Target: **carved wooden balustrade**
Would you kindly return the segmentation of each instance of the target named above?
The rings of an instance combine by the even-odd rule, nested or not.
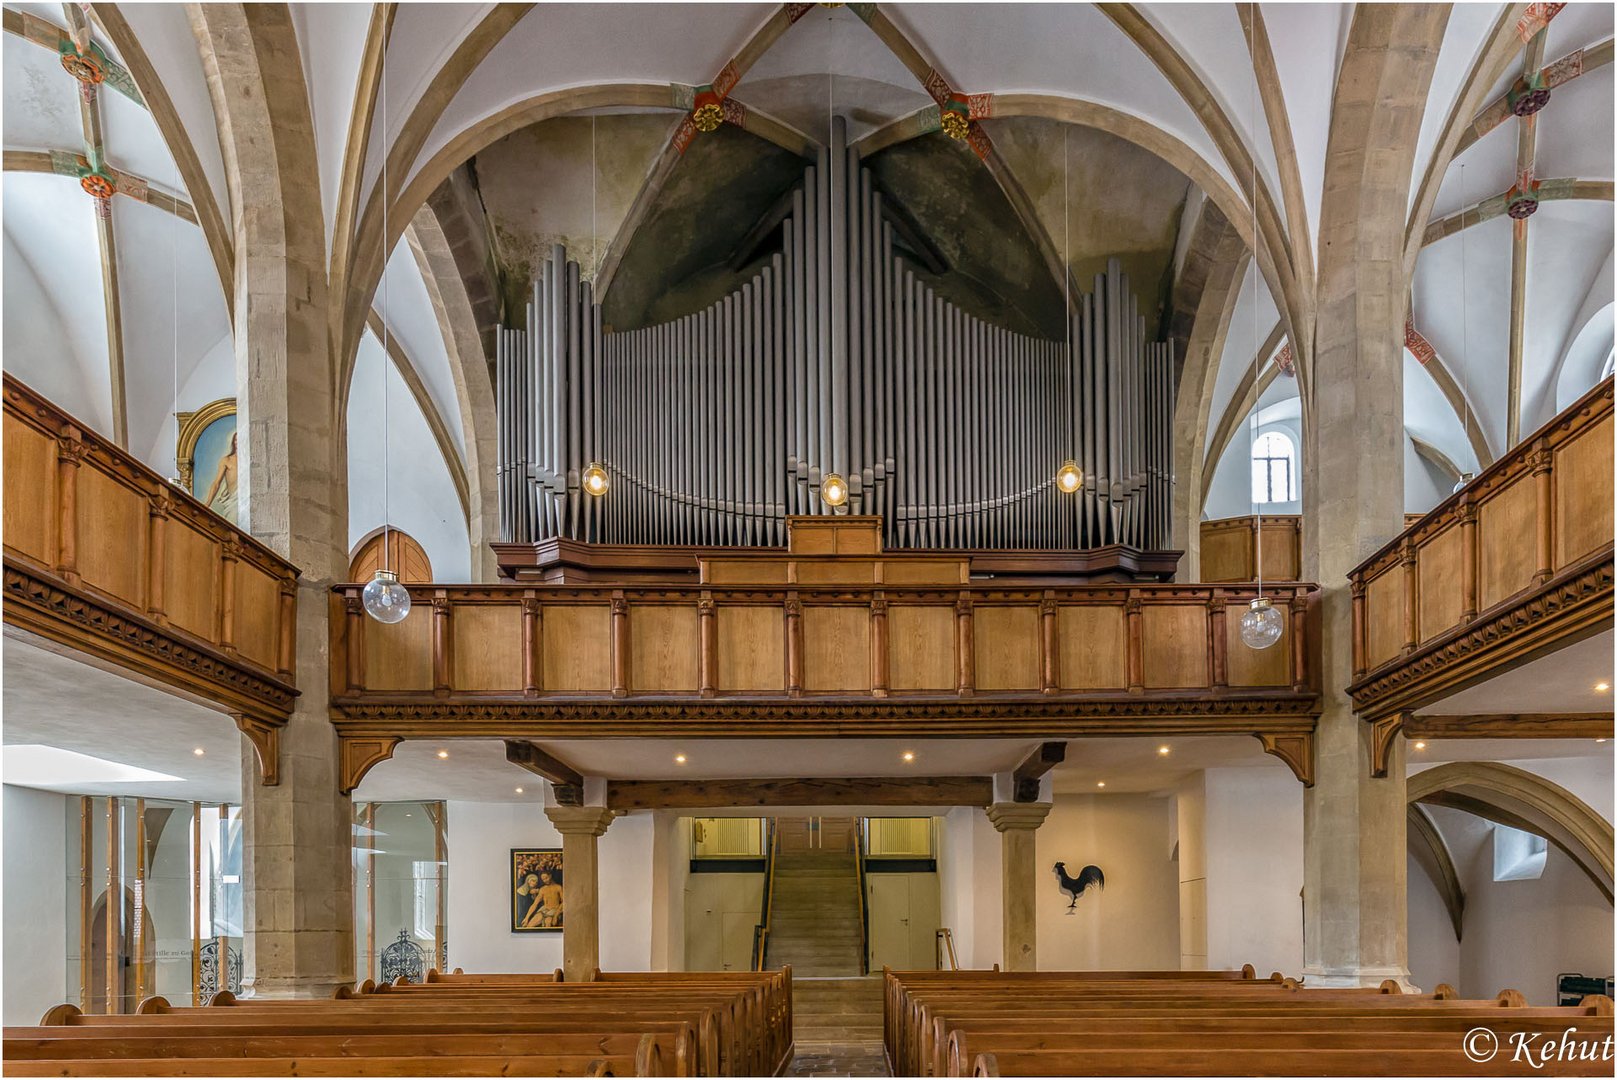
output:
[[[1375,724],[1373,767],[1383,773],[1387,749],[1407,713],[1564,645],[1611,627],[1613,607],[1613,383],[1607,379],[1352,571],[1354,683],[1349,689],[1363,718]]]
[[[276,782],[278,729],[285,724],[297,693],[293,675],[297,569],[19,381],[4,376],[4,621],[10,625],[168,686],[230,714],[257,747],[266,784]]]
[[[1249,582],[1257,577],[1258,518],[1254,516],[1209,520],[1200,523],[1201,580],[1208,583]],[[1264,581],[1293,581],[1302,579],[1302,517],[1295,515],[1263,515],[1262,520],[1262,577]]]
[[[699,584],[414,586],[412,612],[391,627],[365,617],[357,583],[333,589],[332,719],[342,735],[343,785],[350,788],[405,737],[894,736],[1059,736],[1235,733],[1254,735],[1311,783],[1312,736],[1319,709],[1315,586],[1286,584],[1269,591],[1286,616],[1286,637],[1272,649],[1256,653],[1239,642],[1237,622],[1252,595],[1251,587],[1151,585],[1006,587],[969,580],[968,559],[882,553],[732,553],[705,560]]]

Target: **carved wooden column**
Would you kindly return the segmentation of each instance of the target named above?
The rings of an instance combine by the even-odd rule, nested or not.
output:
[[[1228,681],[1227,630],[1227,605],[1224,599],[1215,595],[1208,603],[1209,631],[1208,654],[1208,669],[1210,673],[1212,688],[1217,689],[1227,687]]]
[[[279,611],[277,672],[284,677],[290,677],[294,674],[296,658],[296,582],[288,580],[281,583]]]
[[[453,686],[453,649],[452,604],[441,590],[437,590],[431,601],[432,613],[432,657],[433,691],[435,696],[447,697]]]
[[[975,687],[975,661],[973,608],[969,594],[962,593],[956,604],[957,692],[962,696],[973,696]]]
[[[795,591],[789,594],[785,602],[786,690],[789,697],[801,696],[803,689],[803,659],[804,649],[802,623],[802,604]]]
[[[602,806],[548,806],[545,813],[562,837],[565,874],[565,917],[563,921],[563,970],[567,982],[591,982],[599,965],[599,872],[598,841],[616,814]]]
[[[1054,694],[1059,690],[1059,657],[1057,641],[1057,604],[1051,591],[1047,590],[1041,602],[1041,693]]]
[[[1126,626],[1126,659],[1128,690],[1131,694],[1143,694],[1143,624],[1142,601],[1131,590],[1125,602]]]
[[[522,659],[524,696],[536,696],[541,688],[541,636],[542,632],[541,606],[538,600],[529,594],[522,601],[523,618],[522,625]]]
[[[872,646],[871,667],[872,696],[885,699],[889,693],[889,667],[888,614],[887,601],[879,591],[871,603],[871,642]]]
[[[1401,549],[1400,560],[1403,570],[1403,637],[1402,650],[1406,655],[1414,651],[1419,642],[1419,620],[1417,554],[1416,547],[1411,539],[1406,539]]]
[[[612,693],[614,698],[626,697],[629,689],[630,675],[630,630],[628,602],[621,591],[615,591],[611,601],[611,651]]]
[[[360,593],[351,593],[344,598],[345,609],[346,665],[345,679],[348,691],[355,692],[363,688],[365,683],[365,613]]]
[[[55,569],[69,584],[77,584],[79,580],[76,557],[76,510],[78,473],[86,448],[75,429],[69,428],[67,436],[57,441],[57,553]]]
[[[1554,493],[1553,452],[1541,444],[1534,454],[1532,472],[1535,484],[1536,553],[1535,584],[1544,584],[1553,575],[1554,559]]]
[[[1462,498],[1460,513],[1461,547],[1461,559],[1462,623],[1468,623],[1476,618],[1478,607],[1478,511],[1468,491]]]
[[[146,606],[148,616],[160,625],[167,625],[164,589],[166,569],[166,539],[167,525],[172,503],[166,491],[156,491],[148,496],[148,540],[147,549]]]
[[[1290,605],[1289,629],[1291,634],[1292,653],[1291,658],[1291,678],[1293,690],[1300,693],[1306,691],[1310,684],[1308,669],[1308,601],[1304,595],[1293,596]]]
[[[1350,585],[1351,603],[1351,640],[1352,670],[1355,678],[1362,677],[1367,669],[1368,644],[1367,635],[1367,623],[1365,615],[1365,588],[1362,582],[1354,581]]]
[[[1050,812],[1052,803],[993,803],[987,809],[988,818],[1002,838],[1002,922],[1003,944],[1002,966],[1005,971],[1037,971],[1036,936],[1036,900],[1037,896],[1036,831]]]
[[[704,593],[698,601],[699,635],[699,691],[703,697],[713,697],[716,692],[718,658],[716,614],[714,602],[710,594]]]
[[[232,540],[221,545],[219,568],[220,592],[220,605],[218,611],[219,639],[222,650],[228,654],[235,654],[236,590],[237,567],[240,555],[240,546]]]

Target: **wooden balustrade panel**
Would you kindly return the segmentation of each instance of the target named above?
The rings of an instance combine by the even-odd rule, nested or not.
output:
[[[785,691],[785,612],[781,606],[722,604],[716,606],[717,634],[717,673],[716,688],[720,691]]]
[[[4,542],[7,552],[19,554],[36,563],[47,566],[55,562],[57,550],[57,508],[56,489],[57,455],[55,439],[23,423],[14,420],[8,412],[5,419],[3,441],[6,496],[3,515]],[[27,497],[11,497],[13,493],[27,493]]]
[[[611,606],[607,603],[594,604],[549,604],[543,610],[542,684],[546,690],[561,692],[611,691],[612,685]]]
[[[1126,614],[1122,606],[1086,606],[1062,603],[1057,609],[1058,687],[1065,690],[1122,690],[1128,686]]]
[[[1401,567],[1395,565],[1367,583],[1365,600],[1366,622],[1366,637],[1369,665],[1373,667],[1400,656],[1404,640],[1404,575]]]
[[[1240,617],[1250,609],[1248,603],[1225,605],[1225,651],[1227,670],[1227,684],[1231,687],[1279,687],[1288,685],[1292,682],[1291,669],[1293,618],[1290,611],[1282,610],[1283,626],[1282,636],[1274,645],[1262,650],[1254,650],[1240,639]]]
[[[523,667],[522,608],[516,604],[486,604],[460,603],[454,605],[450,619],[452,647],[452,683],[458,689],[473,692],[495,692],[521,693],[523,689]]]
[[[815,605],[804,603],[802,612],[804,667],[803,676],[805,692],[869,692],[872,686],[871,653],[871,618],[868,606]]]
[[[679,606],[668,604],[634,604],[629,611],[630,640],[630,690],[665,690],[671,692],[695,692],[699,685],[700,641],[699,614],[694,604]]]
[[[1464,609],[1463,561],[1466,556],[1461,527],[1456,523],[1420,544],[1417,555],[1418,637],[1420,641],[1430,640],[1459,623]]]
[[[956,617],[953,605],[928,605],[891,603],[888,608],[888,630],[890,685],[892,692],[953,690],[957,685],[957,654]]]
[[[405,619],[395,624],[386,624],[367,618],[363,626],[365,687],[379,691],[430,691],[433,687],[432,607],[423,599],[415,602]]]
[[[77,568],[83,583],[142,612],[146,607],[146,554],[148,501],[145,493],[125,479],[114,475],[98,461],[89,456],[77,470],[76,515]]]
[[[215,538],[201,531],[182,519],[175,516],[164,523],[163,605],[169,624],[199,637],[212,638],[217,631],[220,584],[220,544]]]
[[[1201,581],[1209,583],[1247,582],[1255,580],[1257,516],[1243,517],[1205,521],[1200,524]],[[1301,517],[1294,515],[1267,516],[1262,517],[1262,578],[1267,581],[1295,581],[1301,572]]]
[[[1613,537],[1613,420],[1609,414],[1600,421],[1583,430],[1581,434],[1556,449],[1553,460],[1555,492],[1555,542],[1554,569],[1565,567],[1611,544]]]
[[[1040,686],[1041,655],[1039,651],[1040,609],[1034,605],[978,605],[973,608],[976,688],[983,691],[1014,690],[1037,690]]]
[[[1532,477],[1524,474],[1481,503],[1479,510],[1479,591],[1481,608],[1485,610],[1532,586],[1535,571],[1536,499]]]
[[[1249,527],[1237,527],[1226,521],[1201,523],[1200,560],[1202,580],[1208,582],[1229,582],[1251,580],[1252,554],[1252,533]]]
[[[254,722],[249,731],[273,760],[273,738],[265,732],[289,715],[296,692],[289,670],[295,627],[295,567],[146,466],[8,374],[4,378],[4,512],[7,622],[181,691]]]
[[[272,670],[276,666],[279,647],[279,616],[280,582],[250,563],[239,559],[234,563],[235,589],[232,616],[233,644],[241,655]]]
[[[1140,614],[1142,629],[1144,686],[1148,689],[1184,688],[1207,686],[1211,680],[1208,665],[1208,618],[1205,604],[1147,604],[1142,607]]]

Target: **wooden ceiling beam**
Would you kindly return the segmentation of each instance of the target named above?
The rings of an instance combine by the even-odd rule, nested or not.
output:
[[[948,776],[940,777],[814,778],[643,781],[617,780],[608,782],[607,807],[618,810],[820,806],[890,806],[899,807],[988,806],[993,800],[993,778],[986,776]]]
[[[1612,738],[1614,734],[1614,715],[1609,712],[1570,713],[1431,715],[1411,715],[1404,718],[1403,733],[1407,738],[1429,740],[1448,739],[1503,738],[1593,739]]]
[[[504,742],[507,761],[531,772],[559,787],[583,788],[583,776],[575,768],[545,751],[531,741],[507,738]]]
[[[1065,760],[1067,743],[1059,741],[1049,741],[1041,743],[1013,771],[1014,802],[1037,802],[1041,777]]]

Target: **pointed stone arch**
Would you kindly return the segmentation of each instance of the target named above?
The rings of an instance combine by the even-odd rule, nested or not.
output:
[[[1406,784],[1410,806],[1420,803],[1457,808],[1489,821],[1541,835],[1568,856],[1589,877],[1610,904],[1613,899],[1613,825],[1567,789],[1522,768],[1495,762],[1449,762],[1410,776]]]

